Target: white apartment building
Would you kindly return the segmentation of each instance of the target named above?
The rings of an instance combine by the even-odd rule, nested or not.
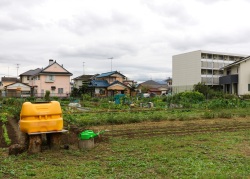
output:
[[[242,55],[229,53],[225,53],[210,51],[200,50],[196,50],[198,51],[194,51],[176,55],[172,56],[172,89],[173,93],[178,93],[180,92],[193,90],[193,85],[194,85],[200,82],[204,83],[215,88],[219,86],[219,79],[223,74],[223,67],[243,58],[247,55]]]

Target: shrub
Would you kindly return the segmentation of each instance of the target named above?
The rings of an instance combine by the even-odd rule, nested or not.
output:
[[[174,95],[172,96],[168,96],[162,99],[167,103],[168,108],[169,106],[170,108],[171,104],[176,104],[181,105],[186,108],[188,108],[192,107],[193,104],[197,104],[205,100],[205,96],[201,93],[197,91],[185,91],[187,92],[182,92]]]
[[[45,101],[49,101],[50,99],[50,91],[46,90],[45,97]]]
[[[229,112],[220,112],[218,115],[219,118],[229,118],[227,119],[232,118],[233,115]]]
[[[224,94],[223,98],[224,97],[226,99],[238,99],[238,96],[237,96],[233,94]]]
[[[226,99],[220,98],[222,99],[215,99],[208,101],[205,103],[203,104],[207,107],[206,108],[211,109],[215,109],[232,108],[246,107],[249,105],[246,102],[241,100],[237,98],[230,99]]]
[[[32,102],[36,101],[36,98],[34,97],[28,97],[27,96],[26,101]]]
[[[203,94],[205,96],[207,96],[209,93],[211,89],[206,85],[204,84],[206,83],[202,83],[198,82],[200,83],[194,85],[193,88],[193,90]]]
[[[82,96],[83,100],[85,100],[89,101],[91,98],[92,97],[88,94],[83,94]]]
[[[206,113],[205,111],[202,117],[206,119],[210,119],[214,118],[214,113],[210,111],[206,111]]]
[[[241,98],[244,99],[250,99],[250,94],[244,94],[246,95],[241,95]]]

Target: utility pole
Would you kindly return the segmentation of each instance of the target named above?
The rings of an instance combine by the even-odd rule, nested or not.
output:
[[[83,62],[83,76],[85,74],[84,67],[85,62]]]
[[[17,76],[18,78],[18,73],[19,65],[21,64],[15,64],[17,65],[16,69],[17,67]]]
[[[111,72],[112,70],[112,63],[113,57],[109,57],[111,58],[107,58],[111,60]]]

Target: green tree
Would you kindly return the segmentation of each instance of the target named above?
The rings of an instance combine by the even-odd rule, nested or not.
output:
[[[193,88],[194,91],[197,91],[201,93],[205,96],[207,97],[211,89],[206,85],[204,84],[206,83],[203,83],[199,82],[199,83],[194,85]]]

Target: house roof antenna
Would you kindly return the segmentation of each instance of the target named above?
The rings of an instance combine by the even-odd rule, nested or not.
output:
[[[113,57],[109,57],[111,58],[107,58],[111,60],[111,72],[112,70],[112,63]]]

